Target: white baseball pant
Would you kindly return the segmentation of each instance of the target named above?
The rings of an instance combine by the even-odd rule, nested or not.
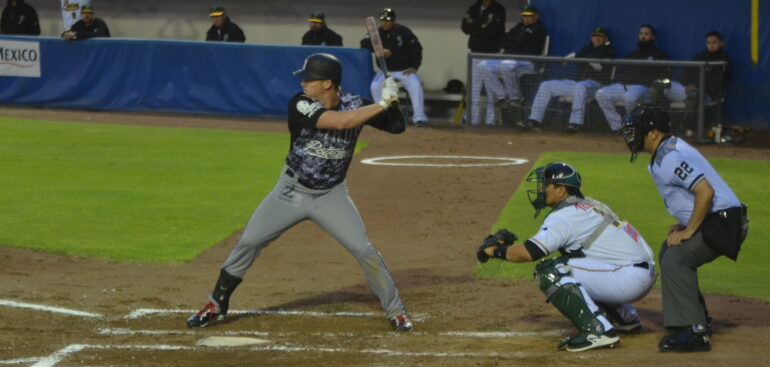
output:
[[[639,101],[649,101],[651,97],[650,89],[642,85],[627,85],[616,83],[600,88],[595,95],[597,102],[601,108],[611,130],[616,132],[622,127],[621,122],[622,117],[617,111],[614,104],[619,101],[623,101],[626,112],[631,112],[636,106]]]
[[[428,119],[424,110],[424,91],[419,77],[416,72],[406,75],[401,71],[390,71],[390,76],[401,84],[406,90],[409,96],[412,106],[413,111],[412,122],[427,122]],[[385,78],[384,74],[381,70],[375,76],[370,86],[372,96],[376,103],[381,99],[381,85]]]
[[[580,285],[583,297],[592,313],[596,313],[599,309],[595,302],[603,303],[615,308],[626,324],[638,318],[637,310],[630,303],[637,301],[644,297],[654,285],[656,277],[654,262],[649,262],[647,269],[630,265],[623,266],[606,263],[592,258],[585,257],[583,258],[572,258],[567,263],[570,274],[561,278],[559,284],[566,284],[572,283]],[[598,317],[607,330],[613,327],[603,315]],[[567,270],[563,264],[556,267],[564,274]]]
[[[501,100],[507,97],[511,100],[517,100],[521,98],[522,94],[519,87],[519,77],[525,74],[534,73],[534,66],[532,62],[520,60],[508,60],[491,59],[474,62],[472,66],[472,87],[470,120],[472,125],[479,125],[479,101],[482,88],[486,91],[487,99],[487,103],[485,117],[485,124],[490,125],[495,125],[495,110],[494,105],[496,101]]]
[[[594,97],[595,94],[601,84],[593,80],[584,80],[579,82],[572,80],[549,80],[540,84],[532,105],[531,113],[529,118],[542,123],[545,115],[545,111],[552,97],[572,97],[572,108],[569,120],[569,124],[583,125],[585,113],[585,101]]]

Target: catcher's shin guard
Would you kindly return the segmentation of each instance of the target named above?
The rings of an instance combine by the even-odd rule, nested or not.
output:
[[[570,274],[568,273],[562,273],[555,267],[561,263],[558,260],[546,259],[537,264],[535,273],[535,277],[539,280],[541,290],[547,296],[546,301],[552,304],[563,314],[583,333],[600,335],[605,333],[606,331],[603,325],[594,313],[589,309],[579,285],[571,283],[561,284],[559,282],[563,276]]]
[[[211,297],[219,306],[219,313],[223,315],[227,314],[229,307],[229,300],[231,295],[237,286],[241,283],[242,279],[233,276],[223,269],[221,269],[220,274]]]

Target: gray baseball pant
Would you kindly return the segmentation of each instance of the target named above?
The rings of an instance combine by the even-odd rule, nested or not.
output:
[[[701,231],[699,229],[692,238],[677,246],[668,246],[667,242],[663,243],[659,256],[662,281],[663,310],[664,322],[664,327],[682,327],[696,324],[707,325],[707,308],[701,299],[697,275],[697,268],[712,261],[721,255],[709,247],[703,239]]]
[[[288,229],[306,219],[312,220],[344,246],[358,261],[373,291],[379,298],[388,319],[405,312],[404,306],[388,269],[381,255],[370,243],[362,219],[349,194],[346,180],[329,190],[316,190],[307,188],[298,182],[296,177],[288,177],[285,168],[272,192],[261,203],[254,212],[245,229],[243,234],[225,262],[222,268],[235,277],[242,278],[247,270],[261,251]]]

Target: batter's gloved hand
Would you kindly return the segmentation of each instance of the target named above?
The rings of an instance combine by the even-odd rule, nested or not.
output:
[[[398,103],[398,92],[399,88],[396,82],[392,77],[387,77],[381,85],[381,92],[382,99],[378,102],[382,107],[386,109],[392,106],[396,106]]]
[[[479,262],[484,263],[488,261],[490,257],[506,259],[507,248],[511,246],[518,239],[515,234],[505,229],[500,229],[494,234],[486,237],[477,251],[477,258]],[[495,248],[491,256],[487,254],[486,249],[491,247]]]

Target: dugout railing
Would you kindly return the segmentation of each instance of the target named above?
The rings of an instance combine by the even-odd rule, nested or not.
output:
[[[682,136],[691,136],[700,141],[706,141],[707,130],[722,123],[723,117],[722,107],[726,90],[725,75],[727,66],[726,62],[611,59],[594,59],[546,56],[514,55],[469,53],[467,57],[467,85],[465,99],[466,103],[463,120],[465,124],[475,121],[483,121],[484,117],[472,116],[473,112],[485,115],[488,108],[495,108],[496,125],[506,125],[515,126],[517,122],[528,119],[539,88],[546,81],[594,79],[601,85],[596,90],[615,84],[643,86],[647,91],[639,91],[639,97],[634,104],[643,103],[654,104],[668,111],[672,118],[672,133]],[[561,130],[566,124],[572,109],[570,96],[553,96],[547,104],[542,127]],[[478,65],[486,60],[498,60],[489,64],[500,67],[506,63],[528,61],[533,66],[515,74],[517,86],[521,95],[520,99],[512,100],[506,95],[505,78],[511,75],[500,70],[485,70]],[[593,93],[588,94],[583,107],[584,121],[595,130],[610,131],[610,122]],[[609,91],[614,91],[616,98],[613,102],[615,112],[622,117],[626,112],[626,98],[617,98],[618,88],[604,90],[600,95],[607,108]],[[482,79],[496,77],[491,86]],[[498,87],[504,90],[489,90]],[[489,100],[492,95],[496,100]]]

